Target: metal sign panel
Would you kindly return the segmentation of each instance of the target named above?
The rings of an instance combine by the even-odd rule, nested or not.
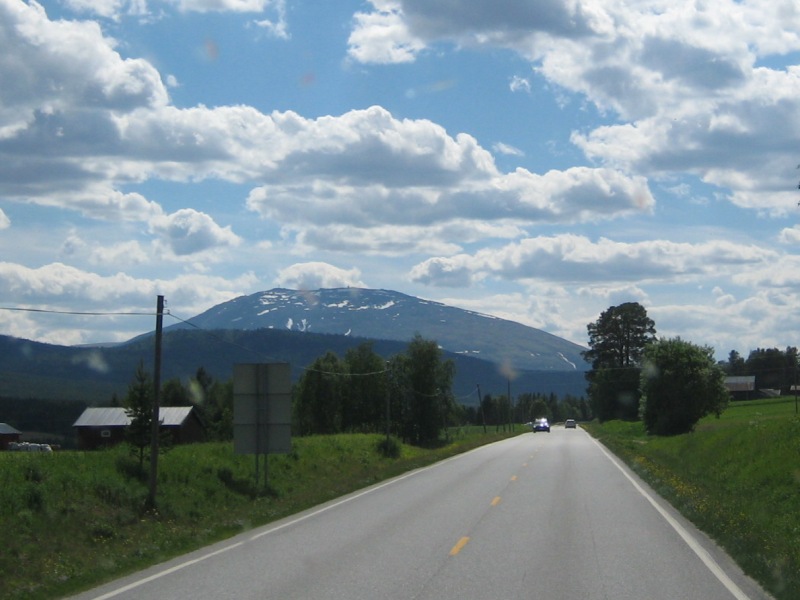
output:
[[[291,371],[288,362],[287,363],[239,364],[234,366],[234,413],[233,418],[234,440],[234,452],[238,454],[254,454],[287,453],[291,452]]]

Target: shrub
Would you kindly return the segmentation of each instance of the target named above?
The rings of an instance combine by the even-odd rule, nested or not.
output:
[[[728,403],[728,393],[724,386],[724,376],[713,357],[713,349],[709,347],[700,347],[677,338],[659,340],[648,345],[645,351],[641,382],[642,399],[641,410],[645,427],[649,434],[664,435],[675,435],[690,432],[703,416],[714,413],[719,415]]]
[[[393,437],[387,437],[380,440],[378,444],[378,450],[381,455],[386,458],[399,458],[401,451],[400,443]]]

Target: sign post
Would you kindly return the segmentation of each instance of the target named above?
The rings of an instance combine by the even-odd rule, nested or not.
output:
[[[234,414],[233,418],[234,450],[235,454],[255,454],[256,486],[258,486],[258,461],[261,454],[265,455],[265,487],[267,483],[267,458],[270,453],[291,453],[291,372],[289,363],[234,364]]]

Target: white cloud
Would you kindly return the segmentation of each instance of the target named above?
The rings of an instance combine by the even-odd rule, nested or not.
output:
[[[413,267],[409,274],[411,280],[420,283],[442,287],[469,287],[476,278],[475,272],[470,266],[470,258],[463,255],[451,257],[438,257],[429,259]]]
[[[276,5],[281,11],[284,7],[284,0],[167,0],[168,3],[175,4],[180,10],[188,12],[262,12],[272,5]]]
[[[377,9],[369,13],[358,13],[354,16],[355,26],[348,40],[348,56],[361,63],[402,63],[413,62],[418,54],[425,48],[425,43],[411,33],[402,16],[399,2],[388,0],[372,0],[371,4]]]
[[[110,245],[96,246],[92,248],[88,259],[90,264],[100,266],[121,268],[119,267],[146,264],[153,258],[137,241],[128,241]]]
[[[409,182],[402,186],[392,186],[353,179],[354,185],[343,185],[341,180],[353,171],[339,164],[335,170],[315,162],[313,170],[331,181],[317,180],[310,184],[264,186],[253,190],[247,200],[248,207],[266,218],[308,230],[305,241],[331,250],[339,239],[350,239],[354,248],[358,239],[367,236],[377,242],[385,241],[385,252],[397,252],[395,245],[404,228],[412,228],[407,239],[418,240],[418,251],[430,251],[432,243],[460,243],[466,230],[490,232],[486,224],[502,228],[506,222],[515,224],[514,235],[521,234],[520,227],[542,223],[565,223],[586,222],[628,214],[650,212],[655,201],[642,178],[631,178],[613,170],[580,167],[538,175],[522,169],[506,174],[497,173],[492,162],[471,159],[473,140],[464,147],[464,137],[459,136],[455,144],[446,138],[431,147],[453,146],[451,168],[439,170],[431,161],[416,163],[416,154],[424,155],[424,139],[419,140],[423,147],[415,150],[414,160],[402,161],[396,157],[385,164],[378,162],[382,152],[373,145],[371,165],[375,173],[383,172],[383,180],[392,182],[395,167],[403,166],[395,175]],[[403,138],[395,135],[393,143],[397,150],[406,146]],[[379,235],[351,231],[357,227],[365,230],[374,229]],[[316,237],[311,231],[324,227],[325,234]],[[398,232],[381,231],[382,227],[391,227]],[[345,232],[344,236],[335,235],[335,228]],[[427,227],[430,232],[420,234],[420,227]],[[312,162],[305,151],[302,160]],[[304,169],[297,174],[310,174]],[[500,230],[493,229],[492,237]]]
[[[123,11],[124,7],[128,4],[128,0],[64,0],[64,5],[74,12],[91,14],[109,19],[117,19]]]
[[[524,78],[517,76],[513,76],[510,81],[509,87],[512,92],[522,92],[531,93],[531,84],[529,79]]]
[[[0,208],[0,230],[6,229],[11,226],[11,221],[4,211]]]
[[[261,19],[254,22],[257,26],[265,30],[271,35],[277,38],[285,40],[289,39],[290,37],[286,15],[286,9],[285,0],[268,0],[265,6],[273,7],[276,14],[273,19]]]
[[[43,85],[35,96],[4,90],[0,94],[20,98],[21,124],[8,123],[7,152],[0,151],[0,191],[5,197],[75,210],[93,219],[151,222],[151,231],[167,240],[173,252],[179,256],[222,245],[235,246],[239,237],[190,209],[166,215],[161,206],[134,192],[120,192],[122,185],[152,180],[181,182],[217,179],[234,182],[259,181],[264,185],[250,193],[247,207],[295,232],[299,243],[325,249],[348,243],[335,229],[349,235],[356,227],[370,231],[350,237],[349,247],[387,253],[407,251],[446,253],[458,251],[459,240],[439,237],[455,219],[462,225],[473,219],[472,232],[480,232],[480,223],[582,222],[652,209],[654,201],[643,178],[632,178],[611,169],[577,168],[540,176],[521,169],[507,175],[499,172],[491,154],[468,134],[449,135],[443,127],[425,119],[399,119],[380,106],[310,120],[290,111],[267,114],[246,106],[176,108],[170,105],[158,72],[145,60],[123,60],[94,24],[47,20],[42,10],[17,9],[16,20],[29,23],[15,41],[32,49],[30,65],[21,61],[16,71],[28,69],[27,80],[58,71],[58,93]],[[70,103],[79,104],[88,82],[99,88],[91,94],[107,100],[75,111]],[[72,61],[66,70],[60,52],[65,43],[84,61]],[[518,149],[500,144],[496,151],[518,153]],[[13,80],[11,62],[0,67]],[[379,6],[390,12],[398,7],[390,2]]]
[[[0,4],[0,49],[6,58],[0,65],[0,76],[5,83],[0,90],[0,125],[7,127],[13,125],[28,129],[55,125],[48,117],[64,115],[76,119],[83,117],[82,113],[74,113],[69,109],[86,103],[98,110],[129,111],[141,107],[165,106],[168,97],[157,70],[143,59],[123,59],[114,48],[117,43],[103,35],[97,23],[86,21],[50,21],[39,4],[28,5],[12,0],[3,0]]]
[[[781,231],[779,235],[779,241],[784,244],[795,245],[800,245],[800,226],[795,226],[791,228],[786,228]]]
[[[179,256],[187,255],[228,246],[238,246],[242,240],[233,232],[229,226],[221,227],[207,214],[191,209],[182,209],[172,214],[160,216],[151,221],[151,228],[166,241],[173,253]]]
[[[574,134],[572,141],[592,159],[625,171],[657,176],[690,172],[717,186],[733,190],[728,199],[739,206],[784,215],[791,204],[785,194],[775,193],[788,188],[783,152],[800,133],[800,66],[779,70],[759,66],[759,60],[800,50],[800,9],[791,2],[721,0],[709,5],[687,0],[664,4],[637,3],[563,2],[559,0],[524,4],[486,0],[474,0],[466,11],[459,3],[417,0],[388,3],[372,2],[375,12],[363,14],[357,31],[378,31],[366,25],[369,19],[390,12],[396,34],[393,44],[416,39],[415,52],[404,57],[410,61],[424,48],[445,41],[461,46],[508,48],[531,60],[536,71],[558,87],[581,94],[601,110],[620,116],[624,122]],[[512,77],[511,90],[529,90],[528,80]],[[744,187],[740,187],[733,173],[747,174]],[[760,148],[757,154],[742,152],[740,148]]]
[[[712,241],[694,244],[656,240],[634,243],[623,243],[605,239],[594,242],[583,236],[564,234],[550,237],[528,238],[501,248],[479,250],[473,257],[461,256],[449,259],[450,269],[455,260],[460,264],[460,270],[469,269],[473,276],[479,275],[511,280],[543,280],[573,284],[602,283],[605,287],[615,283],[634,282],[674,281],[680,278],[702,278],[724,272],[743,278],[742,269],[764,269],[777,260],[778,254],[771,250],[723,241]],[[442,273],[441,259],[430,259],[413,268],[415,279],[436,285],[436,275]]]
[[[321,288],[368,287],[360,280],[361,274],[357,268],[347,270],[322,262],[309,262],[305,263],[297,263],[280,270],[275,280],[275,284],[281,287],[300,290],[312,290]]]
[[[251,272],[232,279],[202,275],[178,275],[164,280],[137,278],[121,272],[106,276],[86,271],[61,263],[53,263],[34,268],[8,262],[0,262],[0,301],[7,306],[25,307],[30,306],[59,312],[52,314],[0,314],[0,323],[6,323],[21,337],[54,343],[75,344],[99,340],[122,341],[140,333],[151,330],[154,324],[156,296],[163,295],[179,317],[188,318],[211,306],[231,299],[241,294],[241,289],[252,289],[258,280]],[[63,311],[104,313],[99,315],[68,315]]]
[[[492,148],[496,153],[513,156],[524,156],[524,152],[518,148],[508,144],[501,142],[499,142],[494,144]]]
[[[399,256],[411,253],[452,253],[461,249],[458,245],[448,241],[442,233],[446,229],[439,227],[403,226],[385,225],[367,228],[362,228],[353,226],[333,224],[326,226],[300,228],[296,231],[297,251],[307,253],[321,249],[332,251],[370,255]],[[287,234],[293,229],[285,226],[284,230]]]

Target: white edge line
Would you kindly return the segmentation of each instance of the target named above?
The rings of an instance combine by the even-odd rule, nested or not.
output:
[[[486,446],[482,446],[466,452],[455,455],[443,460],[424,467],[419,468],[366,489],[306,514],[251,536],[246,541],[253,541],[316,516],[332,509],[393,484],[472,453]],[[134,581],[129,584],[96,597],[92,600],[106,600],[183,569],[243,545],[245,541],[240,541],[193,559],[186,561],[142,579]]]
[[[601,443],[592,437],[592,441],[597,445],[603,453],[628,480],[637,491],[647,500],[684,541],[710,571],[737,600],[750,600],[743,590],[730,578],[711,555],[706,551],[695,537],[691,534],[673,517],[643,488],[628,473],[609,453]]]
[[[162,577],[182,569],[186,567],[200,562],[209,558],[226,552],[244,544],[244,542],[237,542],[192,560],[186,561],[175,566],[145,578],[138,580],[127,585],[97,597],[93,600],[104,600],[108,599]]]

